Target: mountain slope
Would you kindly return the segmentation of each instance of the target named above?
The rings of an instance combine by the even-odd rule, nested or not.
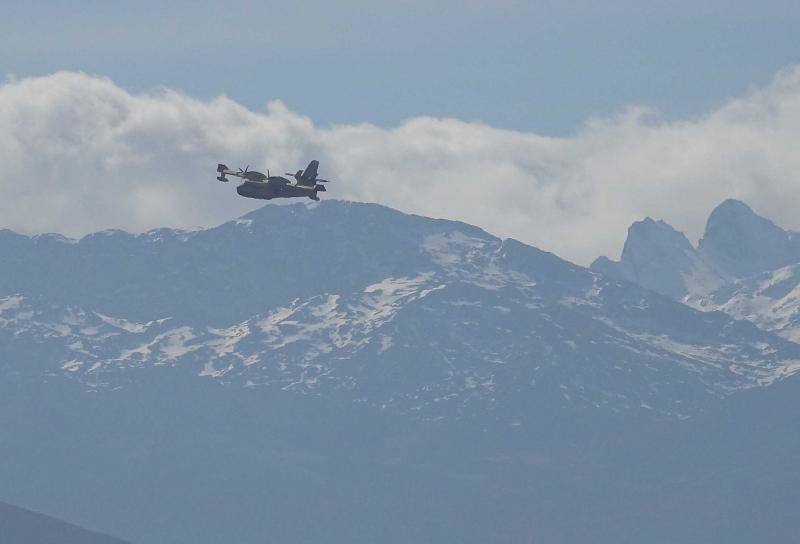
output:
[[[1,502],[0,503],[0,541],[4,544],[125,544],[124,541],[112,537],[89,531],[53,518]]]
[[[737,319],[751,321],[766,330],[772,331],[795,342],[800,342],[800,263],[757,274],[747,278],[734,281],[724,287],[705,295],[690,296],[685,299],[686,303],[695,308],[706,311],[721,311]]]
[[[192,232],[161,230],[136,236],[120,232],[99,233],[77,241],[54,236],[28,237],[0,232],[0,476],[3,498],[69,519],[92,520],[91,525],[141,544],[242,542],[437,542],[486,543],[752,542],[758,535],[781,542],[793,537],[797,482],[795,400],[800,346],[719,312],[704,313],[626,281],[614,280],[515,241],[498,239],[470,225],[406,215],[379,206],[327,201],[317,205],[269,206],[216,228]]]
[[[238,542],[244,544],[264,542],[265,535],[280,542],[403,543],[410,541],[476,543],[615,544],[621,542],[746,544],[757,541],[792,542],[800,484],[796,376],[766,388],[755,388],[721,399],[710,411],[686,420],[645,418],[643,412],[610,413],[603,410],[571,410],[557,404],[538,407],[524,423],[500,426],[477,417],[456,421],[421,422],[358,405],[276,391],[226,388],[210,381],[188,382],[163,374],[116,391],[83,392],[75,382],[0,383],[0,429],[15,440],[0,440],[0,476],[7,498],[71,519],[92,519],[91,525],[141,544]]]
[[[326,395],[431,418],[491,412],[506,422],[525,418],[532,404],[562,403],[611,409],[641,409],[684,417],[709,400],[740,389],[769,384],[800,369],[800,347],[720,314],[704,314],[630,284],[617,282],[515,241],[499,239],[464,224],[404,215],[378,206],[327,201],[317,206],[267,206],[236,222],[193,234],[162,230],[138,236],[117,232],[91,236],[77,242],[47,237],[14,240],[18,249],[1,248],[15,266],[2,280],[18,292],[0,298],[0,355],[9,374],[58,375],[81,381],[90,389],[113,389],[140,378],[140,373],[169,370],[241,387],[289,390],[303,394]],[[54,281],[32,282],[38,271],[54,255],[68,264]],[[85,285],[86,276],[108,279]]]

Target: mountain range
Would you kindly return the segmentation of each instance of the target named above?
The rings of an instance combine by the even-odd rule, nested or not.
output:
[[[747,542],[754,536],[790,536],[797,480],[793,404],[800,361],[792,308],[798,239],[734,200],[716,209],[697,248],[667,223],[648,220],[632,225],[620,262],[600,258],[589,270],[512,239],[503,240],[467,224],[409,215],[376,205],[328,201],[310,205],[268,206],[215,228],[190,231],[160,229],[139,235],[110,230],[75,240],[55,235],[27,236],[0,230],[0,456],[0,497],[137,542],[425,542]],[[765,298],[784,301],[784,317],[770,321],[745,308]],[[759,517],[745,526],[741,513],[755,510]]]
[[[596,260],[590,268],[609,277],[627,280],[705,311],[721,311],[737,319],[751,321],[763,329],[775,332],[794,341],[800,340],[800,233],[784,230],[768,219],[758,215],[743,202],[731,199],[720,204],[709,216],[704,234],[695,248],[683,234],[666,223],[648,218],[630,226],[620,261],[614,262],[603,256]]]

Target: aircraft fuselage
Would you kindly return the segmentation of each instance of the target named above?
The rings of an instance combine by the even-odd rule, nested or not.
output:
[[[289,183],[271,182],[256,182],[246,181],[236,187],[237,193],[243,197],[268,200],[276,198],[306,197],[317,199],[316,191],[314,187],[297,186]]]

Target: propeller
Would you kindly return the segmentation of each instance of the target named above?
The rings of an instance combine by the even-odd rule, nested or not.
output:
[[[315,182],[327,183],[331,181],[330,180],[320,179],[316,179]]]
[[[238,168],[240,174],[246,174],[249,168],[249,165],[247,165],[243,171],[240,166],[239,169]]]

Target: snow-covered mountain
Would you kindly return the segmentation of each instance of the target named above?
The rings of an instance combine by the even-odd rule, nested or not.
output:
[[[234,222],[192,232],[163,229],[139,235],[110,230],[75,241],[52,235],[30,237],[0,230],[0,497],[142,544],[242,542],[298,542],[621,543],[792,541],[800,481],[796,409],[800,344],[719,312],[703,312],[628,281],[609,278],[513,240],[501,240],[469,225],[408,215],[380,206],[329,201],[314,205],[267,206]],[[690,273],[700,258],[679,234],[662,223],[645,222],[625,252],[633,260],[660,240]],[[762,296],[791,297],[792,266],[753,287]],[[652,251],[638,270],[661,257]],[[696,282],[714,277],[697,272]]]
[[[630,281],[705,311],[722,311],[737,319],[749,320],[765,330],[773,331],[793,341],[800,339],[800,276],[795,269],[800,263],[800,234],[784,230],[765,218],[758,216],[745,204],[736,200],[726,200],[709,215],[704,235],[694,248],[684,235],[662,221],[646,220],[631,225],[620,261],[616,262],[604,257],[597,259],[590,268],[609,277]]]
[[[405,215],[380,206],[329,201],[315,206],[267,206],[239,220],[211,229],[193,232],[162,230],[136,236],[120,232],[101,233],[76,241],[50,236],[27,238],[6,233],[0,251],[10,265],[1,279],[6,293],[0,300],[0,353],[6,373],[62,376],[81,381],[87,389],[114,389],[139,378],[140,373],[167,370],[245,388],[271,388],[340,398],[432,419],[491,411],[508,422],[524,419],[529,405],[541,403],[642,410],[685,417],[706,400],[745,388],[770,384],[800,370],[800,346],[719,314],[705,314],[631,284],[615,281],[513,240],[501,240],[465,224]]]
[[[737,319],[752,321],[763,329],[772,331],[795,342],[800,342],[800,262],[733,281],[723,287],[707,294],[699,294],[687,296],[684,301],[691,306],[704,311],[721,311]]]

